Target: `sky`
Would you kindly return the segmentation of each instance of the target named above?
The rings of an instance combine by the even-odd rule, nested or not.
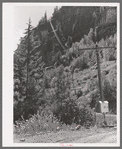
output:
[[[15,46],[13,47],[17,48],[17,44],[21,41],[19,41],[20,37],[22,37],[25,35],[23,34],[25,31],[26,28],[27,30],[27,24],[29,20],[30,17],[32,26],[36,27],[38,24],[41,18],[44,16],[46,10],[47,16],[47,18],[50,18],[51,17],[53,12],[54,12],[54,7],[56,6],[15,6],[13,10],[14,14],[14,19],[13,17],[14,21],[13,19],[14,23],[14,42]],[[15,48],[14,50],[16,50]]]

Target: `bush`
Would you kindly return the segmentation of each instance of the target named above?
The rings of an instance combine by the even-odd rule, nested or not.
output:
[[[58,126],[60,127],[60,122],[58,120],[52,113],[48,114],[46,114],[43,110],[40,115],[38,111],[38,113],[31,116],[32,117],[28,119],[30,120],[26,120],[22,119],[24,120],[20,122],[16,121],[16,126],[14,130],[15,133],[26,136],[27,135],[32,135],[39,134],[41,132],[52,131],[56,131]]]
[[[103,57],[105,61],[112,61],[116,60],[116,49],[110,48],[112,49],[106,49],[105,48]]]
[[[116,60],[116,56],[117,52],[115,48],[110,48],[112,49],[104,49],[103,52],[103,59],[106,61],[111,61]],[[111,36],[104,41],[104,45],[109,46],[116,46],[117,38],[116,34],[113,36]],[[101,41],[100,40],[100,42],[101,42]]]
[[[91,106],[87,105],[86,106],[79,109],[79,117],[80,125],[82,125],[86,127],[92,126],[94,121],[94,111],[89,107]]]
[[[103,89],[104,96],[104,100],[105,100],[109,102],[109,111],[112,113],[116,114],[117,111],[116,110],[117,101],[116,100],[117,96],[116,98],[116,87],[115,86],[110,84],[110,82],[106,79],[105,78]]]
[[[55,71],[55,76],[56,78],[55,83],[55,87],[53,89],[54,93],[52,94],[49,93],[49,95],[46,100],[50,107],[50,109],[54,115],[58,118],[59,121],[68,125],[71,125],[73,123],[79,124],[81,118],[83,119],[82,124],[84,124],[86,120],[87,122],[89,118],[90,119],[90,116],[87,116],[88,113],[88,115],[91,113],[87,112],[86,112],[86,117],[82,116],[85,115],[83,113],[81,117],[81,114],[83,110],[87,111],[89,110],[83,109],[82,110],[78,107],[80,106],[77,103],[77,98],[78,100],[79,96],[82,96],[82,92],[79,90],[75,96],[75,94],[73,95],[70,94],[71,92],[72,83],[71,78],[72,77],[70,72],[68,72],[66,73],[64,68],[65,67],[61,66],[52,71]],[[51,87],[49,90],[51,91]],[[90,121],[92,120],[89,120]]]
[[[56,108],[55,108],[53,112],[54,112],[54,116],[55,114],[57,118],[58,116],[58,120],[59,118],[61,122],[67,124],[65,125],[69,124],[70,125],[75,122],[76,123],[78,123],[77,114],[78,116],[78,107],[74,100],[70,99],[66,99],[68,100],[64,100],[61,105],[60,105]]]
[[[87,35],[84,35],[84,38],[81,39],[80,42],[76,42],[72,44],[72,46],[69,51],[69,53],[74,53],[78,56],[77,57],[81,56],[79,57],[85,58],[85,67],[88,66],[88,62],[89,62],[89,66],[91,66],[95,64],[96,62],[96,52],[95,50],[83,51],[78,49],[90,48],[95,47],[95,43],[94,43],[91,35],[90,34],[90,32],[93,30],[91,29],[92,30],[88,33],[88,37]],[[112,48],[110,49],[108,49],[100,50],[100,60],[111,61],[116,60],[116,49]],[[112,46],[116,46],[117,40],[117,34],[114,34],[114,36],[109,36],[111,37],[104,39],[106,40],[102,39],[98,42],[98,47]],[[77,58],[78,60],[74,60],[73,64],[74,63],[78,63],[77,64],[79,63],[75,61],[77,61],[80,59],[78,58]],[[81,65],[81,69],[82,71],[82,67]],[[91,37],[89,37],[90,35]]]
[[[77,58],[72,61],[71,66],[74,68],[72,69],[79,68],[79,70],[82,70],[88,68],[88,60],[85,56],[81,56]]]
[[[50,70],[46,70],[44,73],[43,80],[44,84],[44,88],[50,88],[51,87],[50,83],[51,83],[52,78],[56,76],[56,69],[48,69]]]
[[[46,108],[48,104],[49,105],[51,109],[51,110],[61,121],[62,117],[61,115],[62,111],[62,104],[66,98],[67,99],[69,96],[69,92],[70,92],[69,90],[71,86],[71,75],[69,75],[70,73],[68,72],[68,76],[64,70],[64,67],[62,65],[58,67],[57,68],[50,71],[49,70],[49,74],[46,74],[46,75],[48,79],[48,85],[50,85],[48,89],[45,89],[45,94],[43,94],[43,98],[45,98],[46,102],[45,107],[46,105],[45,109]],[[55,74],[53,75],[50,74]],[[52,77],[52,76],[53,76],[53,80]],[[55,78],[57,79],[54,79]]]

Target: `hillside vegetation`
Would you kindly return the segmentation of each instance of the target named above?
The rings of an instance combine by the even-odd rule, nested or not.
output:
[[[25,37],[21,38],[21,41],[14,55],[14,122],[19,126],[18,121],[23,121],[24,127],[26,123],[28,127],[30,127],[37,132],[43,130],[54,130],[61,126],[76,124],[77,125],[82,125],[86,127],[93,126],[94,124],[94,111],[93,109],[100,99],[100,96],[98,82],[98,71],[96,63],[96,51],[92,49],[95,47],[94,36],[93,28],[89,28],[80,39],[76,43],[69,39],[66,43],[69,44],[66,48],[66,50],[61,49],[60,45],[58,44],[56,40],[49,40],[47,35],[48,31],[46,26],[41,26],[47,21],[45,13],[45,17],[41,19],[37,28],[31,29],[31,21],[25,34]],[[117,71],[116,58],[117,52],[115,48],[105,49],[99,50],[100,63],[102,79],[102,85],[104,97],[109,103],[109,113],[116,114],[116,106],[117,100],[116,96],[117,84]],[[108,34],[108,37],[102,38],[98,41],[98,47],[102,47],[112,46],[116,47],[117,41],[117,35],[115,31],[114,33]],[[59,24],[59,31],[63,34],[65,29]],[[91,49],[86,51],[82,50],[81,49],[85,48],[91,48]],[[109,18],[108,23],[112,19],[112,21],[116,19]],[[56,11],[54,16],[56,20]],[[101,27],[105,28],[105,24]],[[61,9],[58,13],[60,14]],[[29,128],[25,129],[28,131]],[[77,10],[79,10],[79,6]],[[60,36],[60,34],[56,33]]]

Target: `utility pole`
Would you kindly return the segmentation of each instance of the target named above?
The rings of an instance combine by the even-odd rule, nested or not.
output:
[[[100,63],[99,54],[99,50],[97,48],[98,48],[97,41],[97,27],[95,27],[95,35],[96,47],[96,52],[97,60],[98,74],[99,86],[100,94],[100,98],[103,103],[104,101],[104,99],[102,87],[102,81],[101,74]]]
[[[102,87],[102,83],[101,72],[100,65],[99,54],[97,42],[97,30],[98,26],[96,26],[97,16],[96,14],[95,17],[95,35],[96,49],[97,63],[98,70],[98,74],[99,86],[100,94],[100,98],[103,104],[104,100],[104,99]],[[103,117],[104,121],[103,120],[104,125],[107,125],[105,118],[105,114],[103,111],[102,115],[103,113]],[[95,125],[96,123],[96,106],[95,108]]]

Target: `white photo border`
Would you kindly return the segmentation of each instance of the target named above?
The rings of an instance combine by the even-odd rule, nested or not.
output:
[[[14,40],[13,33],[13,25],[14,27],[13,20],[13,8],[16,6],[66,6],[112,6],[117,7],[117,138],[117,143],[111,143],[113,144],[107,143],[96,143],[98,144],[92,143],[86,143],[88,144],[80,143],[69,143],[75,147],[102,147],[115,147],[120,146],[120,4],[118,3],[71,3],[52,3],[28,3],[24,2],[26,3],[3,3],[2,6],[2,18],[3,22],[2,27],[3,25],[2,36],[3,39],[2,44],[2,66],[3,70],[2,74],[3,78],[2,83],[3,84],[2,89],[3,87],[2,94],[2,141],[2,146],[5,147],[40,147],[44,146],[44,147],[48,146],[50,147],[61,146],[61,144],[59,143],[32,143],[34,144],[28,143],[25,144],[21,143],[13,143],[13,44]],[[67,143],[63,143],[65,147],[66,145],[67,147]]]

